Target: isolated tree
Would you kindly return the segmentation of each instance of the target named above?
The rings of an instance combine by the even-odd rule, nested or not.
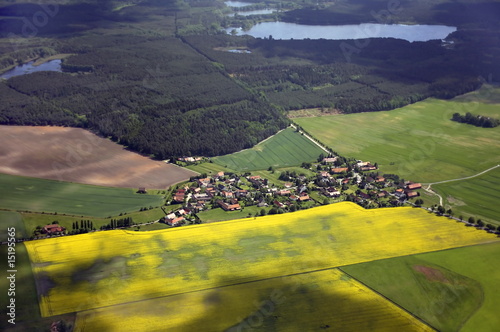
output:
[[[476,223],[475,222],[475,218],[471,216],[471,217],[468,218],[468,222],[472,224]]]
[[[440,215],[444,214],[445,210],[445,208],[441,205],[439,205],[437,209],[437,211]]]
[[[261,216],[265,216],[267,213],[265,209],[261,209],[260,214]]]
[[[476,223],[479,227],[483,227],[484,226],[484,222],[480,219],[478,219]]]

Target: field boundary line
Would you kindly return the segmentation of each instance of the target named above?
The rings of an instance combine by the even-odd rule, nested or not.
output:
[[[339,266],[338,270],[346,275],[351,278],[355,280],[373,292],[394,305],[409,314],[417,320],[433,329],[435,331],[439,331],[439,330],[430,324],[414,314],[402,306],[388,298],[388,297],[374,289],[355,277],[345,271],[340,267]]]
[[[328,149],[324,147],[311,137],[305,133],[301,130],[297,131],[300,133],[319,147],[328,154],[330,155],[332,153]],[[294,124],[290,124],[290,127],[297,129],[297,128]]]

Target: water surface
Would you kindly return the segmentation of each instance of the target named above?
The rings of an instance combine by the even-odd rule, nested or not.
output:
[[[60,58],[55,60],[52,60],[44,63],[37,66],[34,66],[35,61],[32,61],[25,64],[20,65],[0,75],[0,78],[8,79],[15,76],[18,76],[40,71],[56,71],[61,72],[61,62]]]
[[[456,31],[456,27],[437,25],[409,25],[395,24],[391,25],[385,24],[366,23],[354,25],[303,25],[294,23],[280,22],[264,22],[253,26],[250,30],[246,31],[236,28],[239,35],[245,34],[258,38],[266,38],[271,35],[274,39],[322,39],[337,40],[352,39],[375,38],[392,38],[403,39],[411,42],[416,41],[425,41],[437,39],[444,39],[451,33]],[[225,30],[229,33],[235,28],[229,28]]]

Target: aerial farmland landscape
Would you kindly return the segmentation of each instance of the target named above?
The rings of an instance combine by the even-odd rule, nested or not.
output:
[[[500,2],[495,0],[357,0],[325,1],[121,0],[7,0],[0,3],[0,331],[101,332],[144,331],[204,332],[283,331],[450,331],[491,332],[500,330],[500,269]]]

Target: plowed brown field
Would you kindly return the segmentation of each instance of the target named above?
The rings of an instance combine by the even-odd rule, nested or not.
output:
[[[8,174],[104,186],[137,188],[142,187],[153,189],[163,189],[173,184],[187,179],[197,173],[160,161],[155,161],[127,150],[121,146],[109,140],[99,137],[88,131],[77,128],[52,127],[10,126],[0,126],[0,172]]]

